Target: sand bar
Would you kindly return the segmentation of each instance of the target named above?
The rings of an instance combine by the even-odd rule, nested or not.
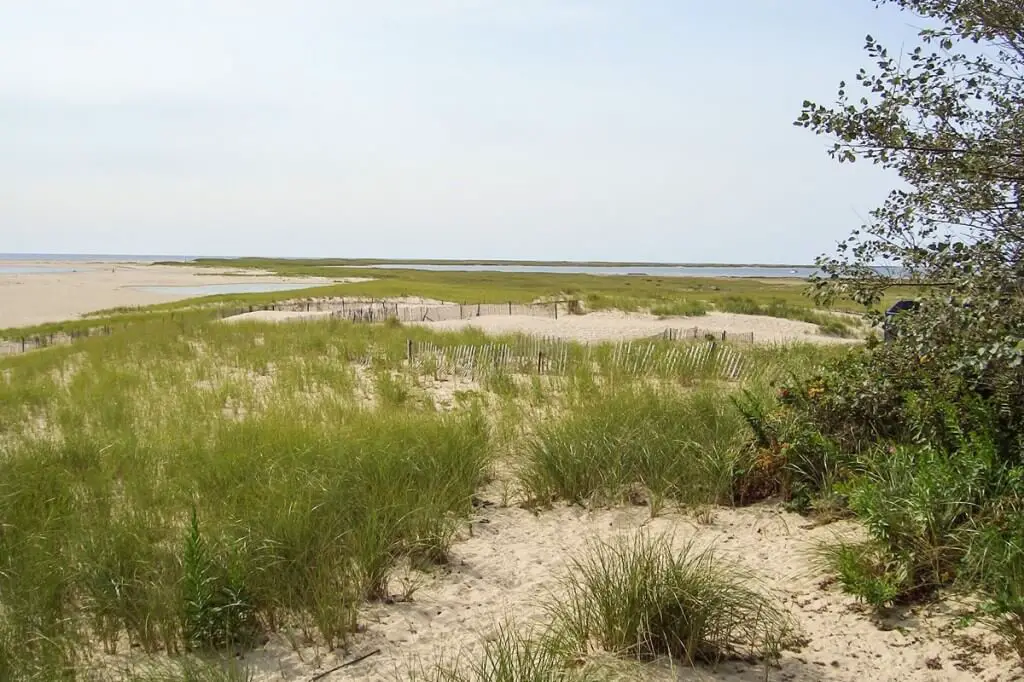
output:
[[[140,306],[173,301],[199,296],[194,287],[209,285],[242,284],[281,284],[308,283],[311,287],[352,280],[344,278],[288,278],[251,270],[155,265],[140,263],[110,263],[74,261],[0,261],[0,328],[17,327],[74,319],[86,313],[120,306]],[[181,290],[165,289],[148,292],[147,287],[173,287]]]

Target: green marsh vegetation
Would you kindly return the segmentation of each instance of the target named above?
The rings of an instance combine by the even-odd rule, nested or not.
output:
[[[528,303],[544,300],[579,300],[590,310],[648,311],[659,316],[700,316],[712,311],[765,315],[831,325],[833,330],[848,326],[845,335],[851,335],[854,327],[847,318],[830,314],[833,310],[863,315],[865,308],[852,300],[839,300],[820,307],[806,296],[807,281],[795,279],[661,277],[641,275],[615,276],[555,273],[443,272],[421,270],[345,268],[358,262],[331,260],[292,260],[245,258],[224,260],[200,259],[194,264],[210,267],[246,267],[271,271],[280,275],[334,277],[372,277],[374,281],[334,285],[312,290],[309,295],[338,296],[360,296],[374,298],[417,296],[452,302],[495,303]],[[208,299],[257,304],[285,300],[288,296],[278,293],[212,297]]]

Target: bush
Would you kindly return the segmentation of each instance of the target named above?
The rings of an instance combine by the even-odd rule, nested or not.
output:
[[[987,624],[1009,644],[1020,657],[1024,660],[1024,506],[1021,495],[1024,470],[1016,469],[1008,475],[1009,486],[1005,494],[990,504],[980,519],[973,522],[969,534],[970,542],[964,568],[965,584],[978,591],[984,600],[981,609],[981,620]]]
[[[710,550],[698,551],[689,545],[677,553],[665,537],[651,538],[643,533],[617,543],[597,545],[588,556],[574,561],[561,589],[563,596],[552,608],[555,632],[581,655],[587,655],[592,642],[605,651],[645,661],[664,656],[692,664],[699,662],[714,663],[737,656],[776,660],[783,648],[796,643],[794,623],[782,609],[753,587],[747,574],[716,559]]]
[[[182,556],[182,636],[188,646],[201,648],[248,647],[253,644],[259,628],[256,618],[256,608],[239,571],[216,561],[200,531],[196,512],[193,506],[190,523],[185,539]]]

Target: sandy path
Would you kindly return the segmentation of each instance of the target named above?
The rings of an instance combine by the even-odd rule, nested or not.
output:
[[[581,315],[562,316],[557,319],[540,317],[514,316],[488,316],[469,319],[422,323],[436,330],[454,330],[471,326],[492,334],[520,333],[579,341],[622,340],[649,337],[670,328],[684,330],[689,330],[695,327],[720,334],[724,331],[728,335],[753,334],[757,343],[781,343],[799,341],[815,343],[832,343],[850,341],[820,335],[816,325],[792,320],[760,316],[713,312],[701,317],[671,317],[662,319],[649,314],[602,311]]]
[[[1019,666],[990,652],[994,638],[975,629],[958,632],[959,641],[950,637],[953,615],[938,606],[885,623],[877,623],[852,599],[822,585],[822,577],[809,560],[809,550],[835,533],[854,529],[849,523],[808,529],[806,519],[770,505],[737,510],[717,509],[709,526],[675,513],[650,520],[647,509],[640,507],[589,512],[577,507],[564,507],[538,514],[517,508],[487,508],[472,524],[472,534],[454,546],[451,566],[429,577],[408,603],[368,605],[361,618],[366,630],[353,641],[350,652],[324,652],[319,661],[310,649],[301,658],[281,640],[247,656],[245,662],[257,671],[256,680],[303,680],[361,654],[380,648],[381,654],[329,676],[331,680],[395,681],[403,671],[474,646],[508,616],[521,623],[538,622],[543,615],[539,603],[557,589],[557,580],[570,558],[584,551],[592,540],[608,540],[644,528],[653,534],[670,534],[680,547],[691,538],[700,545],[714,545],[721,555],[748,567],[797,619],[810,640],[802,651],[785,653],[780,670],[771,670],[770,679],[803,682],[816,680],[922,682],[934,680],[1002,682],[1021,678]],[[714,669],[671,671],[667,665],[648,666],[649,679],[659,681],[682,679],[759,682],[765,678],[762,666],[731,662]],[[622,680],[637,679],[635,671],[624,673]],[[402,590],[397,581],[391,586],[394,593]]]
[[[44,262],[0,261],[0,328],[25,326],[72,319],[86,313],[113,307],[146,305],[184,299],[202,295],[187,288],[210,284],[287,283],[304,282],[316,286],[343,280],[316,278],[287,278],[266,274],[253,275],[253,270],[221,270],[184,266],[156,266],[139,263],[101,263],[48,261]],[[58,268],[69,272],[3,273],[3,267],[25,268],[30,267]],[[143,291],[139,287],[182,287],[183,291],[170,293]]]

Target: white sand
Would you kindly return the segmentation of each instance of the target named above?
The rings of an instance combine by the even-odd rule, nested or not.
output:
[[[136,263],[97,263],[49,261],[30,262],[20,261],[0,261],[0,266],[61,268],[76,271],[60,273],[33,273],[17,274],[0,272],[0,328],[24,326],[72,319],[89,312],[121,306],[139,306],[172,301],[203,295],[192,292],[158,293],[143,291],[139,287],[167,286],[184,288],[210,284],[273,283],[308,283],[311,287],[349,280],[318,278],[287,278],[246,270],[222,270],[185,266],[158,266]]]
[[[487,316],[463,320],[450,320],[438,322],[424,322],[424,326],[439,330],[450,330],[474,327],[491,334],[523,333],[540,336],[580,341],[622,340],[649,337],[670,329],[689,330],[695,327],[719,334],[725,331],[727,336],[753,333],[756,343],[779,343],[801,341],[815,343],[831,343],[849,341],[820,335],[816,325],[798,321],[761,316],[713,312],[701,317],[679,317],[659,318],[650,314],[601,311],[582,315],[570,315],[553,318],[518,316]]]
[[[507,617],[526,624],[543,622],[541,602],[555,592],[569,559],[580,555],[594,539],[607,540],[645,528],[650,534],[671,534],[679,547],[692,538],[699,546],[714,545],[722,556],[753,570],[765,586],[794,615],[810,641],[801,652],[785,652],[780,670],[771,670],[769,679],[808,682],[815,680],[877,681],[988,680],[995,682],[1022,679],[1018,665],[991,652],[995,638],[976,628],[956,632],[951,625],[956,616],[945,606],[928,607],[882,623],[872,618],[866,609],[833,587],[825,586],[810,557],[813,546],[839,532],[850,534],[854,528],[849,522],[809,529],[806,519],[771,505],[742,509],[716,509],[711,525],[698,524],[692,517],[671,513],[651,520],[643,507],[591,512],[573,506],[537,513],[514,507],[486,509],[473,523],[471,535],[454,545],[451,566],[426,577],[410,601],[366,606],[360,619],[366,631],[356,636],[348,653],[303,650],[301,659],[283,640],[274,639],[263,649],[247,655],[244,662],[257,670],[257,680],[303,680],[361,654],[381,648],[381,654],[328,676],[330,680],[394,681],[401,672],[474,646]],[[683,679],[753,682],[765,679],[762,666],[732,661],[716,669],[670,670],[666,664],[647,666],[647,678],[659,681]],[[638,680],[635,669],[613,679]],[[397,580],[391,584],[392,593],[401,593],[404,586]]]
[[[322,320],[330,317],[333,312],[329,310],[317,311],[260,310],[240,314],[224,318],[222,321],[228,323],[257,322],[269,323]]]
[[[856,343],[857,339],[843,339],[821,335],[816,325],[792,320],[761,316],[713,312],[701,317],[678,317],[660,318],[649,314],[602,311],[580,315],[565,315],[558,318],[517,315],[486,315],[471,318],[415,323],[439,331],[464,329],[470,327],[495,335],[515,333],[586,342],[625,340],[651,337],[670,329],[689,331],[695,327],[720,337],[723,332],[739,340],[752,333],[756,343]],[[330,316],[330,311],[255,311],[224,319],[226,321],[279,322],[323,319]]]

